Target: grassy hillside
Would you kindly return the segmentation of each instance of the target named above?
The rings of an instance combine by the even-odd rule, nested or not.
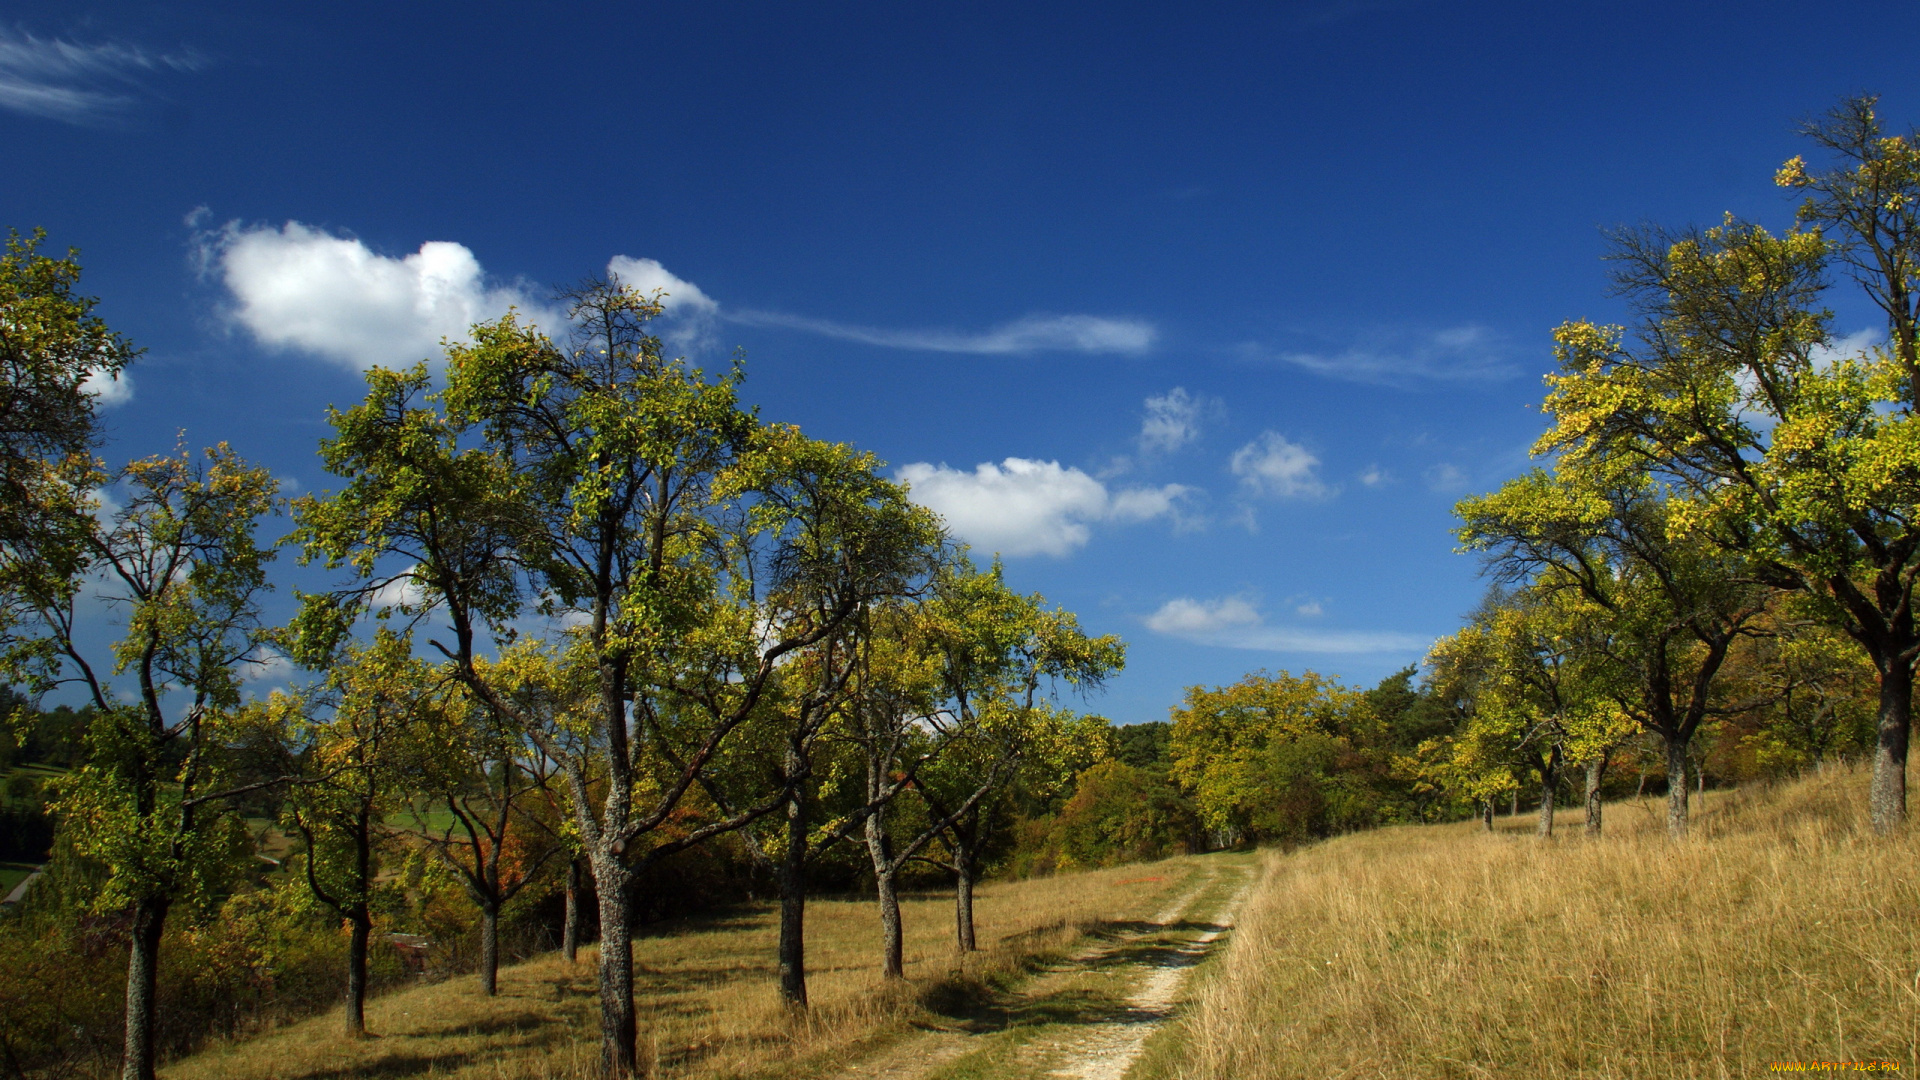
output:
[[[1775,1063],[1889,1061],[1913,1070],[1920,1047],[1920,829],[1886,841],[1872,837],[1865,819],[1866,775],[1838,770],[1790,784],[1706,796],[1691,841],[1668,841],[1657,804],[1615,804],[1607,814],[1609,836],[1589,843],[1579,833],[1579,812],[1564,815],[1565,832],[1545,844],[1524,833],[1531,820],[1490,836],[1473,824],[1385,829],[1269,857],[1269,873],[1242,912],[1235,940],[1186,1019],[1183,1077],[1211,1080],[1294,1077],[1746,1077],[1773,1072]]]
[[[809,903],[807,948],[813,1009],[803,1020],[790,1018],[777,1000],[774,960],[776,914],[770,909],[746,909],[728,918],[692,923],[635,943],[641,1052],[655,1077],[834,1076],[845,1062],[909,1032],[914,1023],[945,1022],[926,1002],[965,1011],[984,986],[1016,978],[1036,962],[1077,948],[1090,930],[1144,918],[1195,880],[1205,860],[1175,859],[1160,863],[986,886],[976,896],[983,952],[967,959],[964,973],[954,970],[951,899],[934,895],[905,903],[907,983],[888,987],[879,977],[880,927],[871,901],[829,900]],[[373,1039],[353,1043],[341,1037],[338,1011],[193,1056],[161,1071],[169,1080],[342,1080],[349,1077],[584,1077],[597,1075],[597,1010],[592,953],[585,950],[575,966],[554,954],[501,971],[499,998],[478,998],[472,976],[415,987],[374,999],[367,1012]]]

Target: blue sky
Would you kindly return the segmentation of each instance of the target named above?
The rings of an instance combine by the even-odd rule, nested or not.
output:
[[[1793,123],[1852,92],[1875,91],[1895,128],[1920,121],[1912,3],[1741,4],[1320,2],[1223,5],[94,4],[59,4],[0,4],[0,130],[16,161],[0,178],[4,222],[79,247],[103,315],[148,351],[107,413],[112,459],[225,439],[305,492],[327,485],[314,454],[325,406],[357,400],[361,366],[423,359],[439,336],[515,303],[539,312],[548,286],[608,270],[672,291],[671,340],[715,366],[737,345],[748,354],[747,395],[768,417],[875,451],[982,552],[1005,551],[1009,578],[1129,641],[1129,669],[1091,706],[1122,722],[1163,718],[1187,685],[1227,683],[1256,668],[1312,668],[1368,683],[1415,659],[1474,604],[1485,585],[1449,535],[1452,502],[1525,469],[1555,323],[1621,316],[1604,291],[1601,226],[1714,220],[1725,210],[1783,226],[1792,206],[1769,182],[1780,161],[1802,150]],[[1872,314],[1850,294],[1836,298],[1841,332],[1872,331]]]

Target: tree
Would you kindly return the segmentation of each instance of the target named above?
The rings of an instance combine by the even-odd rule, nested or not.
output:
[[[549,782],[538,752],[510,721],[459,691],[423,716],[414,730],[412,783],[419,797],[412,809],[416,834],[425,846],[458,879],[481,914],[480,991],[485,996],[496,996],[499,958],[499,922],[503,908],[535,880],[546,862],[562,852],[566,840],[533,813]],[[542,708],[526,707],[519,716],[547,726],[548,714]],[[445,824],[434,828],[429,814],[445,809]]]
[[[1173,710],[1173,774],[1183,789],[1191,793],[1204,825],[1228,842],[1282,840],[1290,842],[1372,824],[1378,807],[1366,780],[1341,766],[1359,761],[1349,734],[1364,696],[1310,670],[1297,677],[1283,671],[1277,674],[1256,673],[1229,687],[1189,687],[1183,705]]]
[[[123,1073],[130,1080],[150,1080],[154,1073],[155,993],[161,935],[173,907],[212,894],[247,841],[229,802],[241,795],[283,782],[283,776],[258,777],[244,769],[242,750],[254,738],[240,700],[245,668],[269,641],[258,607],[273,549],[256,541],[258,522],[276,508],[275,483],[265,469],[247,465],[222,444],[197,462],[186,452],[136,461],[119,473],[125,503],[99,521],[91,513],[5,550],[21,610],[35,620],[42,654],[63,664],[61,676],[38,670],[41,686],[60,680],[79,683],[96,713],[87,738],[88,759],[63,785],[56,808],[75,833],[77,849],[108,868],[94,907],[131,915]],[[125,616],[125,634],[113,648],[109,667],[90,654],[76,634],[76,613],[85,575],[94,575]],[[109,680],[130,675],[132,685],[122,695]]]
[[[1621,329],[1573,321],[1557,330],[1561,365],[1545,405],[1555,424],[1538,446],[1572,460],[1623,453],[1639,457],[1686,499],[1685,529],[1752,559],[1754,575],[1777,589],[1804,593],[1866,653],[1879,675],[1879,701],[1870,813],[1876,831],[1890,831],[1906,817],[1905,779],[1914,663],[1920,656],[1920,628],[1913,616],[1913,587],[1920,560],[1920,441],[1913,438],[1920,366],[1914,281],[1920,262],[1920,153],[1913,136],[1885,136],[1869,96],[1847,100],[1803,131],[1836,161],[1822,172],[1796,156],[1775,177],[1782,186],[1807,194],[1796,227],[1781,235],[1729,217],[1715,229],[1634,229],[1614,235],[1615,287],[1633,303],[1639,317],[1631,343]],[[1821,307],[1830,259],[1841,262],[1888,318],[1887,346],[1863,356],[1833,357],[1830,312]]]
[[[58,678],[58,648],[44,630],[41,612],[56,605],[86,564],[91,509],[84,494],[100,480],[91,452],[97,443],[97,388],[115,379],[140,352],[92,313],[99,301],[76,293],[81,271],[76,250],[59,260],[37,253],[45,232],[36,230],[26,237],[11,231],[0,259],[0,660],[5,677],[36,693]]]
[[[962,558],[949,566],[938,582],[928,624],[934,692],[958,724],[940,765],[919,788],[945,838],[956,880],[956,946],[963,955],[976,947],[972,895],[985,845],[990,841],[991,798],[1025,773],[1034,784],[1060,783],[1092,761],[1072,759],[1091,728],[1107,734],[1105,721],[1075,721],[1049,708],[1038,698],[1043,688],[1056,694],[1061,685],[1082,695],[1098,688],[1125,666],[1125,645],[1116,635],[1087,636],[1073,613],[1047,604],[1040,594],[1019,595],[1008,589],[998,560],[984,573]]]
[[[304,844],[302,865],[309,891],[349,925],[345,1019],[348,1038],[364,1038],[368,959],[381,847],[388,838],[387,819],[404,805],[410,730],[427,722],[440,706],[429,667],[413,657],[411,637],[381,628],[369,645],[347,649],[330,664],[320,695],[330,707],[324,717],[306,716],[307,710],[288,695],[275,695],[266,707],[287,717],[308,773],[286,804],[285,817]]]
[[[1458,533],[1467,549],[1482,552],[1503,582],[1526,582],[1530,591],[1550,597],[1587,625],[1582,648],[1611,672],[1600,677],[1618,709],[1665,742],[1669,786],[1668,825],[1674,837],[1686,834],[1688,813],[1687,752],[1693,737],[1719,706],[1716,679],[1733,646],[1765,608],[1766,590],[1754,581],[1747,560],[1686,533],[1685,524],[1691,505],[1661,489],[1640,467],[1643,459],[1625,454],[1612,458],[1584,455],[1561,460],[1552,475],[1537,469],[1489,495],[1464,499],[1455,510],[1464,523]],[[1603,737],[1593,749],[1612,745]]]
[[[1452,736],[1443,766],[1435,772],[1483,800],[1507,788],[1516,767],[1534,774],[1540,796],[1538,836],[1551,836],[1557,789],[1565,767],[1588,767],[1588,833],[1598,833],[1602,819],[1593,804],[1608,754],[1633,728],[1607,693],[1606,646],[1596,638],[1595,611],[1575,593],[1530,590],[1483,605],[1464,629],[1435,644],[1428,661],[1438,681],[1449,684],[1449,692],[1470,698],[1473,707],[1467,722]]]
[[[836,457],[842,473],[818,491],[845,485],[905,504],[867,458],[802,439],[792,429],[764,429],[737,405],[738,367],[717,381],[663,354],[645,325],[661,311],[660,301],[607,281],[590,281],[566,294],[573,333],[564,349],[513,315],[474,328],[471,343],[448,346],[447,390],[424,401],[427,373],[370,372],[367,402],[333,417],[337,435],[322,445],[328,468],[351,481],[337,496],[300,505],[301,540],[334,565],[352,563],[360,582],[344,596],[314,598],[303,621],[316,634],[337,633],[345,615],[400,577],[418,585],[423,606],[445,611],[452,640],[431,642],[450,660],[453,675],[486,707],[515,721],[556,764],[569,790],[578,841],[592,867],[600,911],[602,1066],[609,1076],[627,1076],[636,1067],[629,900],[639,859],[652,860],[743,825],[779,806],[777,798],[649,845],[642,841],[668,822],[732,734],[758,713],[787,656],[836,634],[893,569],[869,563],[830,512],[812,518],[796,508],[825,506],[802,498],[817,456]],[[516,715],[514,668],[483,669],[484,634],[501,641],[529,607],[575,621],[561,665],[579,741],[562,745]],[[893,544],[877,516],[859,544]],[[591,697],[577,693],[582,672],[591,672]]]

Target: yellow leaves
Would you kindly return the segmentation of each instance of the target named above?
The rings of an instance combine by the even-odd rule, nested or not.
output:
[[[1806,164],[1802,156],[1796,155],[1783,164],[1775,174],[1774,181],[1779,187],[1797,188],[1806,186],[1809,182],[1806,170]]]

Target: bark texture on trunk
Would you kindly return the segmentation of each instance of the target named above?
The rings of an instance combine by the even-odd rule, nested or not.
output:
[[[1517,817],[1520,811],[1520,795],[1517,786],[1511,795],[1510,816]]]
[[[1602,815],[1603,809],[1600,791],[1607,763],[1605,755],[1587,763],[1585,773],[1585,833],[1590,836],[1600,835],[1602,831]]]
[[[1870,817],[1874,832],[1883,835],[1891,833],[1904,822],[1906,815],[1906,769],[1909,739],[1913,675],[1913,665],[1891,661],[1881,670],[1877,738],[1874,750],[1870,797]]]
[[[155,1080],[155,1056],[157,970],[162,933],[170,904],[164,898],[149,898],[135,904],[129,953],[125,1011],[125,1025],[122,1080]]]
[[[480,965],[480,984],[482,995],[490,997],[497,995],[499,909],[494,904],[482,907]]]
[[[804,799],[796,790],[787,802],[787,830],[785,851],[778,877],[781,900],[781,914],[778,956],[781,996],[789,1007],[804,1010],[808,1003],[807,999],[804,930],[806,890],[807,822]],[[797,753],[789,750],[789,769],[796,766]]]
[[[1541,797],[1536,830],[1537,835],[1543,838],[1552,836],[1554,822],[1556,777],[1550,768],[1543,773],[1541,784]]]
[[[582,857],[577,856],[569,861],[566,882],[565,907],[565,920],[563,929],[562,948],[568,962],[576,963],[582,919]]]
[[[368,976],[368,955],[372,921],[370,912],[363,905],[350,913],[347,920],[350,928],[346,995],[345,1022],[346,1034],[351,1039],[364,1038],[366,1034],[365,1015],[365,1004]]]
[[[883,936],[883,976],[890,979],[904,978],[902,928],[896,884],[896,873],[890,839],[886,831],[884,813],[877,809],[865,821],[866,840],[876,877],[876,889]]]
[[[622,1080],[636,1073],[636,1023],[633,999],[632,945],[629,916],[630,888],[627,869],[614,856],[597,859],[594,873],[597,889],[600,930],[598,969],[602,1040],[602,1074],[610,1080]]]
[[[960,954],[976,951],[977,947],[973,908],[973,864],[968,853],[963,850],[956,852],[956,947]]]
[[[1482,801],[1482,814],[1485,830],[1490,833],[1495,831],[1495,807],[1493,799],[1489,798]]]
[[[1688,826],[1689,794],[1686,772],[1686,744],[1678,739],[1669,737],[1666,742],[1668,790],[1668,824],[1670,835],[1676,838],[1685,837]]]

